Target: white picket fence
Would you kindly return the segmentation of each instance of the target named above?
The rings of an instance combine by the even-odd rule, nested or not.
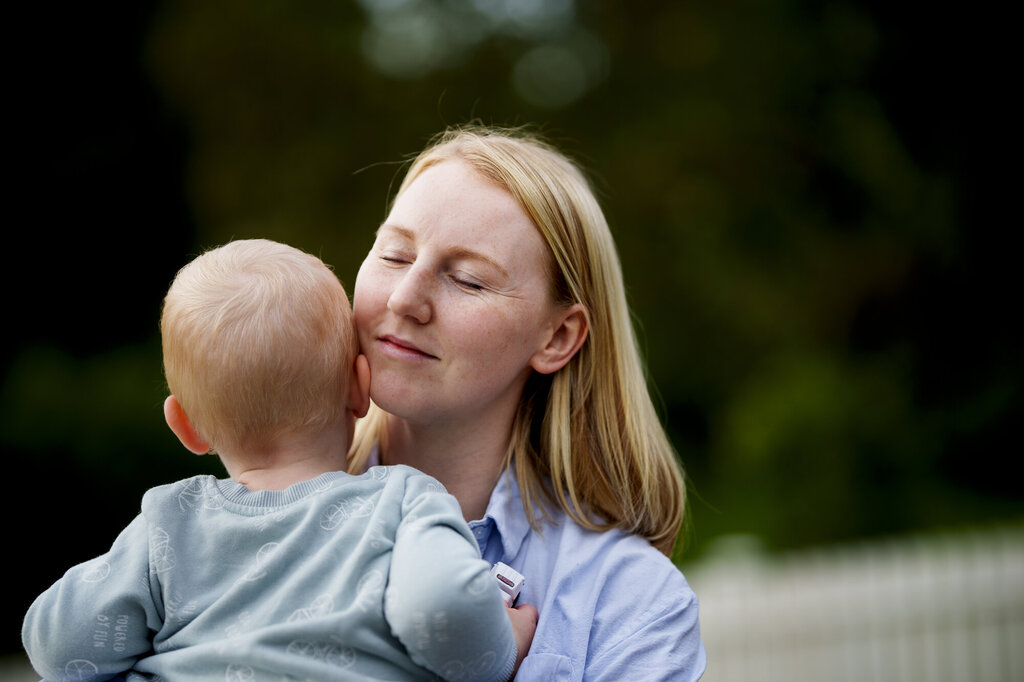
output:
[[[1024,682],[1024,524],[1008,527],[897,539],[774,556],[732,548],[684,569],[700,600],[701,629],[709,661],[704,682],[845,681],[926,682]]]

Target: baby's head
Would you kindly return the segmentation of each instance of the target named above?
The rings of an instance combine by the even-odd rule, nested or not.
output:
[[[358,348],[349,301],[338,278],[320,259],[289,246],[264,239],[238,240],[202,254],[179,271],[165,298],[161,321],[164,368],[168,387],[196,431],[213,450],[263,448],[287,436],[334,427],[349,411],[349,382]]]

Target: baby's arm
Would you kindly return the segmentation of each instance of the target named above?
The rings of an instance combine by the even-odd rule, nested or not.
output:
[[[479,550],[454,498],[444,493],[425,493],[417,496],[405,515],[396,537],[385,601],[385,614],[394,633],[408,650],[414,662],[447,679],[486,680],[508,680],[517,665],[517,636],[528,647],[533,634],[529,624],[530,611],[520,614],[515,633],[488,564],[480,558]]]
[[[130,669],[136,660],[152,650],[150,629],[159,628],[159,618],[149,589],[149,539],[145,520],[140,515],[121,533],[108,553],[74,567],[35,600],[28,611],[22,627],[23,644],[36,671],[48,681],[91,679],[104,680]]]

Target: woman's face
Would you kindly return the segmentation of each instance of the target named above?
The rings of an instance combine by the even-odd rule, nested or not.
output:
[[[358,273],[354,290],[354,310],[362,352],[368,356],[371,372],[371,398],[386,411],[412,422],[487,424],[511,419],[531,370],[532,359],[545,344],[556,326],[558,307],[552,300],[548,271],[549,255],[540,234],[512,196],[460,160],[452,159],[428,168],[399,196]]]

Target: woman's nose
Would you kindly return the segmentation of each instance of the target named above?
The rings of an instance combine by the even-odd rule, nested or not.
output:
[[[430,298],[430,283],[427,277],[414,265],[402,273],[388,299],[387,306],[390,311],[397,315],[411,318],[421,324],[426,324],[432,317],[432,304]]]

